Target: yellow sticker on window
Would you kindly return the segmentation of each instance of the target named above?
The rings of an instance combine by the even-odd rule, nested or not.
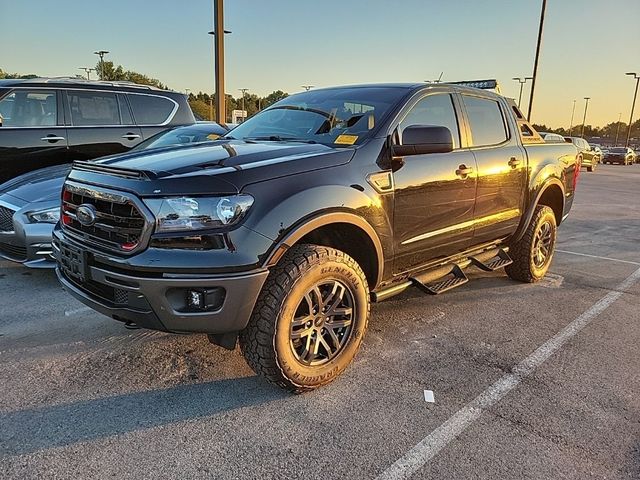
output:
[[[216,140],[220,138],[220,135],[213,133],[207,135],[207,139],[212,140]]]
[[[348,145],[352,145],[357,141],[358,137],[357,135],[353,135],[341,134],[336,138],[334,142],[335,144]]]

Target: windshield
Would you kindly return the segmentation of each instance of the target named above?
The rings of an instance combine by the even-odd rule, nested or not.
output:
[[[180,127],[165,131],[155,135],[140,143],[133,149],[134,151],[190,143],[215,141],[227,131],[216,124],[205,127],[198,125],[184,127]]]
[[[312,143],[320,143],[332,146],[348,146],[361,143],[372,135],[380,122],[389,112],[392,106],[408,92],[404,88],[381,87],[362,87],[358,88],[339,88],[304,92],[282,100],[236,127],[226,138],[265,141],[302,141]]]
[[[626,153],[626,148],[622,148],[618,147],[619,148],[612,148],[610,151],[614,153]]]

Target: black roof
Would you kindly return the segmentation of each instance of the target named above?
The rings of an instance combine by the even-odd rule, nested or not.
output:
[[[163,90],[153,86],[138,84],[126,81],[109,81],[89,80],[73,77],[53,77],[49,78],[11,79],[4,79],[0,80],[0,88],[8,88],[24,86],[35,87],[66,87],[94,89],[98,87],[101,89],[128,90],[135,91],[146,90],[178,93],[170,90]]]

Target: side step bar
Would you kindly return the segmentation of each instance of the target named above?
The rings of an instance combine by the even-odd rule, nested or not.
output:
[[[371,300],[375,303],[380,302],[401,293],[411,287],[416,287],[425,293],[435,295],[467,283],[468,279],[463,270],[472,265],[489,272],[502,268],[512,263],[506,248],[494,248],[482,251],[471,256],[459,258],[449,263],[434,267],[376,292],[371,292]]]
[[[497,270],[513,263],[512,259],[504,249],[499,249],[496,255],[492,258],[484,261],[476,257],[469,257],[469,259],[473,265],[479,268],[484,271],[491,272]]]
[[[441,279],[437,281],[431,280],[436,272],[429,272],[417,277],[411,277],[410,280],[414,285],[424,292],[431,295],[436,295],[452,289],[468,282],[468,278],[459,265],[455,264],[449,267],[449,272],[444,275],[437,275]],[[430,281],[433,283],[426,283]]]

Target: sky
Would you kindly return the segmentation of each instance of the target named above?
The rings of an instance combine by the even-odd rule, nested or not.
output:
[[[225,37],[227,93],[240,97],[239,87],[262,96],[279,89],[294,94],[304,85],[326,86],[361,83],[420,81],[437,79],[443,71],[443,81],[490,78],[499,79],[503,95],[518,98],[519,86],[511,77],[531,76],[542,0],[225,0],[225,28],[233,32]],[[77,67],[94,66],[97,59],[91,52],[103,49],[111,52],[106,58],[129,69],[154,77],[176,90],[214,91],[212,38],[206,33],[212,29],[212,0],[19,0],[0,0],[0,66],[4,71],[54,76],[81,74]],[[625,72],[640,72],[640,0],[548,0],[544,33],[532,120],[552,127],[569,126],[574,98],[577,99],[574,124],[581,124],[586,96],[591,97],[586,124],[601,126],[619,120],[628,121],[635,82]],[[526,84],[522,108],[526,111],[530,84]]]

